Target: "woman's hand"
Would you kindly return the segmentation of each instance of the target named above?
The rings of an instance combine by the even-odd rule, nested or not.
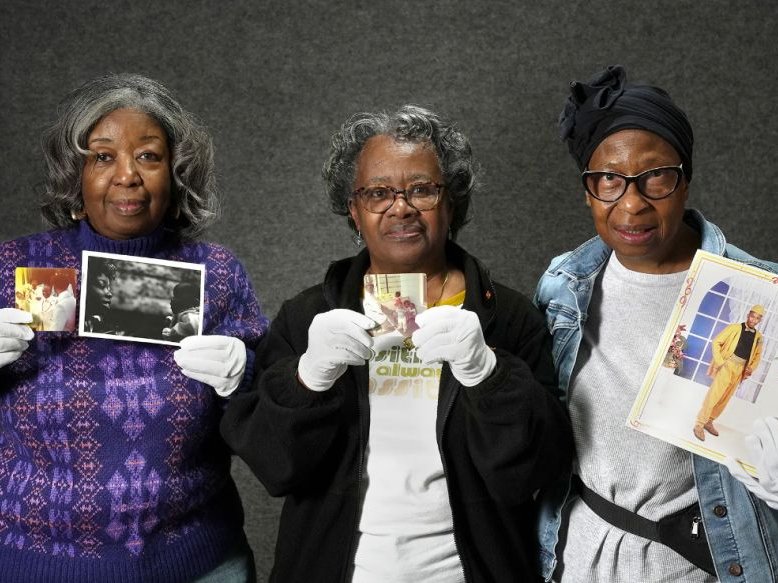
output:
[[[753,424],[753,434],[745,436],[745,441],[755,463],[759,480],[756,479],[746,472],[738,461],[731,457],[725,458],[724,463],[728,468],[733,477],[743,483],[746,488],[772,508],[778,511],[778,417],[768,417],[755,420]]]
[[[0,310],[0,368],[5,366],[17,360],[21,355],[29,346],[29,341],[34,338],[34,333],[30,327],[26,325],[33,321],[32,314],[28,312],[14,308],[4,308]]]
[[[437,306],[429,309],[415,317],[416,324],[421,328],[412,334],[412,340],[417,349],[416,354],[424,362],[448,362],[455,378],[463,385],[469,387],[477,385],[490,376],[496,365],[496,355],[485,343],[479,320],[474,312],[449,306]]]
[[[174,353],[174,359],[185,376],[200,381],[213,387],[220,396],[227,397],[239,386],[244,374],[246,363],[246,351],[244,343],[239,338],[217,335],[205,335],[201,336],[190,336],[181,340],[181,348]]]
[[[348,309],[335,309],[315,315],[308,329],[308,346],[306,352],[300,357],[297,374],[300,381],[309,389],[320,392],[330,389],[335,382],[346,370],[349,365],[360,366],[373,355],[372,349],[373,339],[366,330],[373,328],[377,323],[363,314]]]

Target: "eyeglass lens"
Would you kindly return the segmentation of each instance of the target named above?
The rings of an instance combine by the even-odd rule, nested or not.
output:
[[[403,195],[408,205],[420,211],[433,209],[438,203],[440,188],[437,184],[429,182],[410,185],[405,190],[400,190],[387,186],[379,186],[367,187],[359,191],[359,196],[366,210],[376,213],[382,213],[389,209],[394,203],[397,195]]]
[[[605,201],[615,201],[623,195],[631,182],[635,182],[640,193],[644,196],[651,199],[659,199],[667,197],[675,191],[680,181],[681,171],[679,167],[663,167],[649,170],[632,177],[610,172],[590,172],[585,175],[585,185],[587,190],[598,199]]]

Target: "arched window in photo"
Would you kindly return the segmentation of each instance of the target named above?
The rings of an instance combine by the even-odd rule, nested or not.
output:
[[[712,359],[711,341],[730,323],[744,322],[751,307],[759,303],[765,307],[765,314],[757,328],[762,334],[764,340],[761,361],[753,375],[741,383],[736,393],[737,397],[754,403],[758,398],[766,379],[778,376],[778,370],[773,370],[771,375],[771,366],[775,361],[778,348],[778,320],[775,316],[776,308],[773,297],[765,295],[753,289],[739,287],[731,283],[728,277],[712,285],[702,300],[687,334],[681,366],[677,369],[676,374],[708,387],[712,381],[707,372]]]

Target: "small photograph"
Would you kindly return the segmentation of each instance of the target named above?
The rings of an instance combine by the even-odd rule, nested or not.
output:
[[[631,427],[720,463],[727,454],[739,460],[755,476],[754,460],[750,460],[744,437],[750,433],[753,421],[759,418],[778,415],[778,277],[772,273],[698,250],[627,422]]]
[[[412,334],[418,327],[415,321],[416,315],[426,310],[426,273],[406,273],[402,274],[368,274],[363,277],[363,308],[366,315],[378,323],[370,332],[375,337],[390,335],[376,343],[382,345],[400,344],[404,340],[408,343]],[[379,346],[374,346],[375,350],[381,350]]]
[[[185,337],[201,334],[204,296],[204,265],[85,251],[82,255],[81,309],[79,319],[79,334],[85,336],[176,345]]]
[[[74,332],[76,328],[76,308],[77,270],[69,268],[52,268],[19,267],[15,268],[15,307],[31,313],[34,321],[29,325],[35,332]]]

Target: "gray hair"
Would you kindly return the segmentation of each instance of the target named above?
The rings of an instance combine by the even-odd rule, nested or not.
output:
[[[130,109],[145,113],[154,119],[166,133],[171,154],[172,205],[176,211],[166,219],[168,225],[184,238],[195,239],[219,214],[219,205],[215,178],[212,141],[209,135],[192,114],[184,110],[163,85],[143,76],[131,74],[109,74],[89,81],[68,95],[60,105],[56,122],[44,132],[43,141],[46,175],[40,210],[44,218],[53,227],[65,228],[77,223],[75,215],[83,210],[81,179],[84,162],[88,153],[87,142],[90,132],[103,117],[118,109]]]
[[[331,210],[338,215],[348,216],[349,225],[356,231],[355,225],[349,214],[348,202],[352,194],[358,156],[369,138],[379,135],[388,135],[399,141],[428,142],[433,146],[443,175],[447,194],[453,209],[453,218],[450,228],[452,239],[469,220],[468,213],[471,196],[476,192],[478,185],[476,164],[473,159],[469,140],[453,124],[442,119],[432,111],[413,105],[405,105],[395,112],[359,113],[348,119],[332,137],[330,155],[322,170],[331,204]]]

